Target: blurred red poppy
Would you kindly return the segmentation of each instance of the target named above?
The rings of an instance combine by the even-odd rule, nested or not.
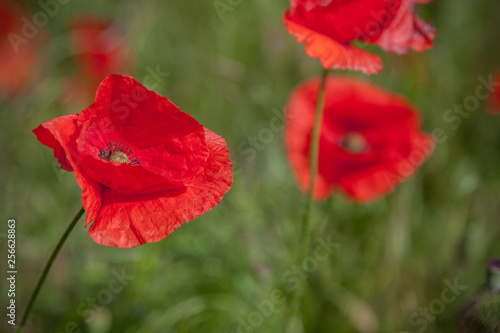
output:
[[[0,97],[3,95],[8,97],[17,94],[27,86],[31,81],[35,73],[39,59],[38,46],[38,38],[26,38],[23,33],[23,17],[29,17],[26,11],[20,4],[10,1],[0,0]]]
[[[133,70],[134,62],[132,53],[126,41],[124,32],[109,19],[92,14],[80,14],[72,19],[69,29],[72,45],[72,52],[79,68],[79,72],[76,77],[68,79],[63,85],[61,97],[63,104],[68,107],[76,105],[88,105],[93,99],[96,90],[102,80],[111,74],[130,74]]]
[[[418,167],[427,159],[434,147],[433,139],[419,129],[420,124],[418,112],[403,98],[388,92],[370,83],[357,79],[342,77],[329,77],[326,82],[324,115],[321,127],[318,172],[313,195],[315,199],[325,199],[337,188],[343,189],[354,201],[363,202],[373,201],[390,192],[402,181],[413,174]],[[320,88],[320,80],[316,78],[305,82],[293,91],[286,107],[287,119],[285,130],[285,138],[289,160],[302,190],[306,193],[309,187],[310,175],[310,143],[314,122],[318,92]]]
[[[98,83],[110,74],[127,72],[131,70],[133,61],[129,47],[127,45],[124,32],[122,31],[108,19],[89,14],[83,15],[81,14],[72,20],[70,27],[70,34],[72,42],[73,53],[78,61],[83,76],[86,76]]]
[[[320,59],[324,67],[330,69],[344,69],[361,71],[367,74],[378,73],[382,68],[382,63],[379,57],[352,45],[353,42],[358,41],[376,44],[388,52],[404,53],[411,49],[419,51],[432,47],[436,32],[432,25],[420,19],[414,12],[414,3],[430,2],[427,0],[291,0],[291,6],[284,16],[284,21],[290,33],[295,36],[300,43],[305,42],[306,53],[311,57]]]
[[[490,114],[496,115],[500,114],[500,72],[498,72],[490,88],[492,92],[491,96],[489,98],[487,107]]]
[[[119,75],[110,75],[101,84],[96,95],[95,103],[77,115],[69,115],[56,118],[42,124],[33,131],[40,142],[52,148],[63,169],[74,172],[77,180],[83,191],[83,204],[87,213],[86,226],[95,220],[89,230],[90,236],[99,244],[128,248],[163,239],[183,223],[203,214],[218,204],[232,184],[232,166],[225,140],[204,127],[188,114],[183,112],[168,99],[148,90],[133,78]]]

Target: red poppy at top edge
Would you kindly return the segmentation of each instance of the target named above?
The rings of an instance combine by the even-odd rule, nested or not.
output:
[[[414,4],[428,2],[430,0],[291,0],[291,6],[284,16],[284,21],[290,33],[295,36],[300,43],[306,42],[305,48],[308,55],[314,58],[319,58],[324,67],[330,69],[344,69],[361,71],[368,75],[380,72],[383,66],[380,58],[352,45],[354,41],[359,41],[376,44],[388,52],[404,53],[411,49],[419,52],[432,47],[436,33],[432,25],[420,19],[414,12]]]
[[[125,42],[125,37],[123,32],[109,19],[92,14],[79,14],[73,18],[69,27],[73,50],[83,75],[99,83],[109,74],[128,72],[132,67],[132,60],[130,51]]]
[[[77,75],[66,79],[62,85],[61,96],[61,100],[64,106],[87,105],[94,99],[95,92],[101,81],[111,73],[132,74],[134,67],[133,55],[125,40],[125,32],[114,24],[111,19],[94,14],[84,14],[80,13],[72,18],[68,29],[72,44],[72,51],[79,69]]]
[[[23,17],[28,17],[28,11],[19,2],[0,0],[0,97],[5,96],[10,97],[22,91],[31,81],[36,71],[39,60],[39,54],[38,47],[40,43],[40,36],[44,33],[38,30],[36,35],[29,39],[24,36],[22,31],[23,25]]]
[[[219,203],[232,184],[232,166],[227,146],[223,138],[205,128],[187,113],[183,112],[168,99],[148,90],[133,78],[119,75],[110,75],[101,84],[96,95],[95,103],[79,114],[62,116],[43,123],[33,131],[40,142],[52,148],[63,169],[74,172],[77,182],[83,190],[83,205],[87,213],[86,226],[94,221],[89,230],[90,236],[99,244],[127,248],[161,240],[182,224],[205,213]]]
[[[326,199],[338,187],[356,202],[367,202],[375,200],[391,192],[401,182],[413,174],[418,167],[427,159],[435,145],[433,139],[419,129],[420,123],[418,112],[403,98],[386,91],[370,83],[358,79],[330,76],[326,82],[324,115],[321,127],[318,173],[313,194],[315,199]],[[320,88],[320,79],[316,78],[303,83],[292,92],[286,108],[287,120],[285,130],[285,138],[288,157],[301,189],[306,194],[308,190],[310,179],[310,140],[313,129],[318,92]]]

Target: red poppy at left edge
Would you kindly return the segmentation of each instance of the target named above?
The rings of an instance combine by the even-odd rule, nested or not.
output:
[[[44,29],[40,28],[36,28],[36,33],[34,33],[27,38],[24,32],[24,20],[28,15],[29,11],[25,7],[22,1],[0,0],[0,102],[3,97],[10,98],[26,89],[33,80],[41,60],[39,49],[40,45],[43,40],[45,33]],[[35,29],[34,25],[28,28]]]
[[[430,0],[290,0],[290,8],[284,15],[284,22],[290,34],[294,35],[300,43],[306,42],[305,48],[308,55],[313,58],[319,58],[323,66],[328,69],[341,69],[361,71],[368,75],[380,72],[383,65],[379,56],[368,52],[356,46],[356,42],[377,45],[386,51],[402,54],[412,50],[421,52],[432,47],[436,32],[432,24],[421,19],[414,12],[415,4],[430,2]]]
[[[182,224],[204,214],[218,204],[232,185],[232,165],[226,143],[224,139],[201,125],[188,114],[182,111],[168,99],[146,88],[130,76],[110,75],[100,85],[95,98],[95,103],[78,114],[62,116],[43,123],[33,131],[40,142],[53,149],[62,169],[74,172],[77,181],[83,191],[83,205],[87,213],[86,226],[94,221],[89,230],[90,236],[99,244],[124,248],[129,248],[163,239]]]

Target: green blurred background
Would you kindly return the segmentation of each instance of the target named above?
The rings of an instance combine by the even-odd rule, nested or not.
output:
[[[455,129],[442,115],[474,94],[481,75],[486,79],[500,68],[500,1],[439,0],[417,8],[422,17],[435,23],[439,35],[432,50],[400,56],[369,48],[384,60],[383,73],[367,78],[390,90],[407,96],[422,112],[427,133],[441,127],[446,137],[423,167],[392,194],[370,205],[355,205],[339,193],[314,207],[312,250],[318,239],[335,241],[337,248],[308,272],[294,270],[303,200],[285,156],[281,131],[252,145],[252,138],[269,132],[271,120],[281,114],[291,89],[306,78],[321,74],[319,61],[306,57],[303,46],[288,34],[281,20],[288,1],[251,0],[92,1],[70,0],[47,23],[47,37],[41,47],[45,59],[31,85],[20,94],[0,104],[0,205],[2,209],[2,277],[5,271],[7,220],[14,217],[17,222],[17,319],[19,323],[32,290],[55,243],[81,205],[81,191],[72,174],[58,169],[51,149],[41,145],[30,131],[41,123],[57,116],[79,112],[83,106],[66,107],[58,99],[66,78],[75,72],[66,27],[75,13],[95,12],[112,18],[125,29],[127,42],[135,54],[136,68],[132,75],[142,82],[154,68],[169,74],[158,80],[156,90],[227,141],[235,167],[234,185],[217,208],[186,224],[162,241],[128,250],[98,246],[88,235],[82,219],[70,236],[53,267],[35,305],[27,332],[145,332],[286,332],[288,303],[269,305],[274,295],[285,293],[289,280],[304,272],[302,315],[294,318],[288,332],[453,332],[456,309],[484,283],[486,259],[500,255],[500,117],[486,115],[483,103]],[[2,332],[12,332],[6,323],[7,285],[2,278]],[[448,282],[466,287],[442,300]],[[121,273],[134,277],[120,285],[109,285]],[[32,14],[42,10],[37,0],[30,3]],[[227,11],[218,14],[215,4],[225,3]],[[337,71],[334,75],[362,75]]]

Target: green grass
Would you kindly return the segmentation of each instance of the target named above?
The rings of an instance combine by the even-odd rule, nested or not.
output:
[[[70,1],[47,25],[55,44],[49,37],[42,48],[46,59],[31,87],[18,98],[0,105],[0,150],[3,156],[0,166],[0,203],[5,223],[9,217],[17,220],[17,315],[19,320],[52,248],[81,204],[81,192],[72,174],[56,170],[51,150],[38,142],[31,131],[42,122],[61,115],[80,112],[81,108],[68,109],[57,101],[63,80],[75,72],[65,29],[72,15],[81,11],[98,11],[111,16],[125,28],[137,61],[134,77],[142,82],[151,67],[170,73],[155,89],[208,128],[226,138],[237,171],[233,187],[217,208],[178,229],[163,241],[127,250],[100,246],[90,239],[81,220],[64,246],[35,305],[28,332],[126,332],[238,332],[238,326],[257,310],[257,305],[272,299],[272,291],[286,289],[287,272],[293,269],[304,199],[299,191],[286,160],[281,133],[274,133],[274,139],[256,151],[256,158],[243,152],[240,145],[269,125],[276,109],[281,112],[292,88],[305,79],[322,73],[319,61],[306,57],[303,46],[288,34],[281,20],[288,1],[244,0],[221,20],[211,1]],[[427,133],[441,127],[447,137],[417,174],[387,197],[369,205],[355,205],[339,193],[314,207],[312,242],[329,237],[340,246],[307,277],[301,319],[296,318],[290,332],[367,332],[416,332],[424,325],[409,322],[419,308],[426,308],[440,300],[446,280],[468,286],[432,320],[427,320],[425,332],[454,332],[455,312],[485,280],[485,260],[500,253],[500,118],[486,115],[482,104],[455,129],[443,117],[446,111],[475,93],[479,76],[486,77],[500,68],[500,49],[497,36],[500,26],[500,3],[493,1],[440,0],[418,8],[421,15],[435,23],[439,34],[434,48],[422,54],[413,53],[403,56],[380,53],[385,68],[381,74],[367,78],[388,89],[407,96],[422,112]],[[253,332],[283,332],[286,328],[287,303],[278,305]],[[114,269],[134,276],[120,292],[109,292]],[[32,13],[39,11],[38,1],[32,0]],[[98,298],[95,305],[85,303],[89,298]],[[345,72],[334,72],[339,75],[362,75]],[[6,326],[5,314],[1,324]]]

